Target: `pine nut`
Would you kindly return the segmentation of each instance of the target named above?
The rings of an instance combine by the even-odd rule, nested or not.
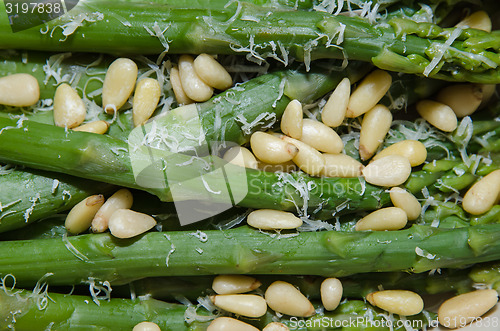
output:
[[[321,298],[324,308],[329,311],[334,310],[337,308],[342,298],[343,291],[343,287],[341,282],[336,278],[326,278],[322,283],[320,288]]]
[[[289,331],[290,329],[284,324],[277,322],[272,322],[268,324],[267,324],[262,331]]]
[[[424,163],[427,157],[427,151],[423,143],[415,140],[404,140],[389,146],[378,153],[373,157],[373,160],[376,160],[386,156],[393,155],[399,155],[408,158],[412,167],[420,165]]]
[[[453,110],[448,106],[442,103],[430,100],[421,100],[416,105],[417,112],[428,122],[432,125],[441,130],[446,132],[450,132],[455,130],[457,126],[458,122],[457,117]]]
[[[487,289],[483,290],[478,290],[453,297],[443,302],[438,310],[438,317],[439,323],[448,328],[456,328],[465,326],[483,315],[496,305],[498,301],[498,294],[496,290],[492,289]]]
[[[353,118],[357,117],[365,113],[374,107],[388,91],[392,83],[392,78],[390,74],[382,70],[375,70],[364,78],[352,94],[349,101],[346,113],[346,117]]]
[[[74,128],[73,130],[76,131],[89,132],[91,133],[102,134],[106,133],[109,127],[109,123],[105,121],[99,120],[101,121],[96,121],[87,123]]]
[[[411,291],[401,290],[386,290],[369,293],[366,297],[367,302],[388,312],[404,316],[410,316],[418,314],[423,310],[424,303],[422,298],[418,294]]]
[[[161,88],[159,82],[155,79],[150,78],[146,78],[139,81],[136,88],[133,101],[133,116],[134,126],[138,126],[143,124],[151,117],[157,106],[161,96]]]
[[[444,88],[437,94],[436,100],[449,106],[453,110],[457,117],[464,117],[473,114],[478,108],[482,102],[483,96],[482,86],[474,84],[454,84]]]
[[[251,325],[233,318],[227,317],[218,317],[211,322],[206,331],[258,331],[260,330]]]
[[[375,211],[367,215],[357,222],[355,227],[356,231],[389,231],[398,230],[404,228],[407,223],[407,217],[406,213],[403,209],[396,207],[387,207]]]
[[[351,157],[345,154],[323,154],[323,156],[325,163],[323,170],[321,173],[322,176],[329,177],[335,177],[348,178],[357,177],[361,176],[361,172],[364,167],[362,163]]]
[[[91,230],[98,233],[106,231],[108,228],[108,223],[111,216],[116,210],[121,209],[128,209],[132,207],[133,201],[133,197],[131,192],[127,189],[120,189],[111,196],[107,200],[103,205],[97,212],[95,216],[92,221]]]
[[[108,223],[109,229],[112,235],[118,238],[124,239],[131,238],[146,232],[155,226],[156,222],[154,218],[146,214],[133,211],[129,209],[119,209],[114,212],[111,216]]]
[[[260,317],[264,315],[267,311],[267,305],[266,300],[262,297],[258,295],[250,294],[227,294],[223,295],[216,295],[211,297],[212,302],[221,309],[234,313],[238,315],[249,317]]]
[[[326,125],[332,127],[337,127],[341,125],[344,120],[346,114],[347,108],[349,101],[351,88],[351,84],[349,78],[344,78],[337,86],[329,98],[322,111],[321,116],[322,122]]]
[[[191,99],[198,102],[203,102],[209,100],[213,93],[213,88],[209,86],[204,82],[200,78],[196,73],[194,67],[194,61],[192,56],[188,55],[181,55],[179,59],[178,67],[179,71],[179,75],[182,87],[186,95]]]
[[[303,112],[301,103],[297,100],[292,100],[287,106],[283,114],[280,125],[281,130],[284,134],[296,139],[300,139],[302,135],[303,117]]]
[[[360,141],[359,152],[362,160],[366,160],[373,156],[377,149],[383,142],[391,126],[393,117],[392,114],[388,108],[382,105],[376,105],[364,115],[360,132]]]
[[[155,323],[151,322],[145,322],[147,321],[139,323],[136,325],[135,325],[132,331],[161,331],[160,327]]]
[[[211,56],[207,54],[199,54],[194,61],[194,69],[199,78],[202,80],[208,85],[219,90],[225,90],[232,86],[232,78],[224,67],[216,60]]]
[[[262,285],[262,283],[253,277],[248,276],[244,275],[219,275],[214,278],[212,285],[212,289],[218,294],[238,294],[248,292],[256,289]]]
[[[109,67],[105,76],[102,90],[103,108],[108,114],[112,114],[120,109],[125,104],[132,93],[136,84],[138,72],[138,68],[135,62],[127,58],[117,58]]]
[[[28,107],[34,105],[39,101],[40,93],[39,85],[37,79],[31,75],[22,73],[6,76],[0,78],[0,104],[9,106],[20,107]]]
[[[265,293],[265,298],[269,307],[275,311],[283,314],[300,317],[308,317],[314,315],[315,309],[311,303],[299,290],[289,283],[281,281],[274,281],[267,289]]]
[[[227,150],[224,154],[223,158],[226,162],[243,167],[247,168],[258,169],[258,162],[253,154],[247,148],[239,146],[234,146]]]
[[[310,175],[315,176],[319,176],[324,168],[324,159],[322,154],[314,148],[305,143],[295,139],[283,135],[282,139],[287,142],[294,145],[298,148],[298,153],[291,160],[303,171]]]
[[[416,220],[420,216],[421,210],[421,206],[419,202],[415,196],[409,192],[402,188],[398,187],[393,187],[390,191],[390,197],[392,202],[394,206],[400,208],[405,211],[409,220]]]
[[[92,219],[96,213],[103,204],[104,203],[104,199],[103,195],[92,195],[83,200],[74,206],[68,214],[65,221],[65,226],[68,232],[73,234],[77,234],[86,231],[90,227]]]
[[[251,226],[263,230],[293,229],[300,227],[303,221],[292,213],[279,210],[265,209],[259,209],[251,212],[247,217],[247,223]]]
[[[270,134],[262,132],[256,132],[252,134],[250,141],[251,148],[255,156],[260,160],[266,163],[273,164],[280,164],[291,160],[298,154],[299,150],[295,145]]]
[[[272,172],[291,172],[299,170],[293,161],[289,161],[287,162],[276,164],[268,164],[263,162],[259,162],[258,164],[258,168],[263,171]]]
[[[174,67],[171,68],[170,73],[170,82],[176,98],[177,103],[180,105],[187,105],[193,103],[194,101],[189,98],[184,91],[183,87],[182,86],[179,74],[178,68],[174,66]]]
[[[456,27],[464,28],[467,27],[482,30],[487,32],[491,32],[492,28],[492,23],[490,18],[488,14],[484,11],[478,11],[471,14],[458,23]]]
[[[54,98],[54,106],[53,113],[55,125],[61,127],[73,128],[78,126],[84,122],[86,114],[85,104],[78,94],[72,87],[65,83],[63,83],[57,87]]]
[[[500,169],[494,171],[477,181],[466,193],[463,199],[462,204],[464,210],[471,214],[476,215],[482,214],[490,210],[500,199]]]
[[[368,183],[375,185],[387,187],[396,186],[403,184],[407,180],[411,173],[411,164],[407,158],[399,155],[390,155],[373,161],[362,170],[362,173]]]
[[[318,121],[310,119],[304,119],[303,121],[301,141],[310,146],[322,152],[334,154],[337,154],[341,152],[344,146],[342,140],[339,136],[333,129]]]

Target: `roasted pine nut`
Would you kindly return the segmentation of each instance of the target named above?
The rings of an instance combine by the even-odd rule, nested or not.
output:
[[[436,100],[449,106],[455,113],[457,117],[464,117],[473,114],[479,107],[483,98],[483,89],[481,85],[475,84],[454,84],[444,88],[437,94]]]
[[[175,66],[171,68],[170,73],[170,82],[176,98],[177,103],[180,105],[185,105],[193,103],[194,101],[189,98],[186,94],[182,86],[179,74],[179,69]]]
[[[448,328],[456,328],[465,326],[483,315],[496,305],[498,301],[498,293],[493,289],[486,289],[484,290],[478,290],[453,297],[443,302],[438,310],[438,317],[439,323]]]
[[[293,144],[287,141],[285,141],[276,136],[262,132],[256,132],[251,135],[250,143],[252,151],[257,158],[265,163],[274,164],[280,164],[292,160],[299,152],[298,148]]]
[[[247,148],[239,146],[234,146],[227,150],[224,154],[223,158],[226,162],[243,167],[247,168],[258,169],[258,162],[253,154]]]
[[[101,120],[100,121],[96,121],[87,123],[74,128],[73,130],[76,131],[89,132],[91,133],[102,134],[106,133],[109,127],[109,123],[105,121]]]
[[[421,296],[411,291],[401,290],[386,290],[369,293],[366,298],[371,304],[391,313],[406,316],[412,316],[420,313],[424,307],[424,303]]]
[[[398,187],[393,187],[390,191],[390,197],[392,202],[394,206],[400,208],[405,211],[409,220],[416,220],[420,216],[421,212],[421,206],[419,202],[415,196],[409,192],[402,188]]]
[[[321,119],[324,124],[331,127],[337,127],[341,125],[345,117],[350,96],[351,86],[350,80],[346,77],[339,83],[329,98],[327,102],[323,108],[321,114]]]
[[[68,214],[65,221],[65,226],[68,231],[73,234],[78,234],[87,230],[90,226],[93,218],[96,213],[103,204],[104,202],[104,195],[92,195],[83,200],[74,206]]]
[[[303,112],[301,103],[297,100],[292,100],[287,106],[283,114],[280,125],[281,130],[284,134],[296,139],[300,139],[302,135],[303,117]]]
[[[432,125],[441,130],[446,132],[450,132],[455,130],[458,124],[457,116],[452,109],[448,106],[442,103],[430,100],[421,100],[416,105],[417,112],[428,122]]]
[[[295,229],[302,225],[302,220],[296,216],[292,213],[279,210],[265,209],[261,209],[252,211],[247,217],[247,223],[251,226],[263,230]]]
[[[111,216],[116,210],[121,209],[128,209],[132,207],[133,199],[132,193],[127,189],[120,189],[111,196],[107,200],[97,212],[94,217],[92,221],[92,226],[91,230],[94,232],[105,232],[108,228],[108,223]]]
[[[292,144],[298,148],[298,153],[291,159],[300,169],[309,174],[313,176],[317,176],[320,175],[324,167],[324,159],[322,154],[314,148],[298,140],[285,136],[281,138],[288,143]]]
[[[392,78],[390,74],[385,71],[377,69],[365,77],[351,95],[349,101],[346,113],[346,117],[353,118],[357,117],[365,113],[374,107],[379,102],[389,89],[392,83]]]
[[[120,109],[125,104],[135,88],[138,72],[138,68],[134,61],[127,58],[119,58],[112,63],[109,67],[104,80],[102,92],[103,106],[104,110],[109,114],[112,114]]]
[[[426,148],[423,143],[415,140],[404,140],[389,146],[382,150],[373,157],[373,160],[377,160],[383,157],[391,155],[399,155],[408,158],[412,167],[420,165],[424,163],[427,157],[427,152]]]
[[[500,199],[500,169],[492,172],[475,183],[466,193],[463,199],[462,204],[464,210],[471,214],[476,215],[482,214],[490,210]]]
[[[131,238],[146,232],[155,226],[156,222],[154,218],[146,214],[133,211],[129,209],[117,209],[111,216],[108,223],[109,229],[112,235],[118,238],[126,239],[127,238]]]
[[[179,59],[178,67],[180,80],[181,82],[182,88],[187,96],[191,99],[198,102],[203,102],[209,100],[213,93],[213,88],[206,84],[196,73],[194,67],[194,60],[192,56],[188,55],[181,55]]]
[[[39,101],[40,93],[39,85],[37,79],[31,75],[22,73],[0,77],[0,104],[3,105],[18,107],[28,107],[34,105]]]
[[[368,183],[375,185],[387,187],[401,185],[407,180],[411,173],[411,164],[407,158],[399,155],[389,155],[373,161],[362,170],[362,173]]]
[[[338,134],[331,128],[320,122],[315,120],[308,119],[304,119],[303,121],[301,138],[299,140],[308,145],[314,148],[319,151],[332,154],[337,154],[341,152],[344,146],[342,141]]]
[[[57,87],[54,98],[54,108],[53,112],[55,125],[60,127],[75,128],[84,122],[86,114],[85,104],[78,94],[72,87],[65,83],[63,83]]]
[[[264,315],[267,311],[267,305],[266,300],[262,297],[258,295],[250,294],[225,294],[223,295],[219,295],[211,296],[210,298],[214,304],[221,309],[231,312],[238,315],[249,317],[260,317]]]
[[[144,78],[138,82],[135,92],[133,102],[133,116],[134,126],[138,126],[143,124],[151,117],[157,106],[161,96],[161,89],[160,85],[156,79],[148,78]]]
[[[393,117],[392,114],[388,108],[382,105],[376,105],[364,115],[363,120],[361,125],[359,153],[362,160],[366,160],[373,156],[378,148],[383,142],[391,126]]]
[[[396,207],[387,207],[375,211],[367,215],[357,222],[355,227],[356,231],[389,231],[403,229],[407,222],[407,217],[406,213],[403,209]]]
[[[253,277],[248,276],[244,275],[219,275],[214,278],[212,285],[212,289],[218,294],[238,294],[248,292],[260,287],[262,283]]]
[[[327,177],[337,177],[346,178],[357,177],[361,176],[361,172],[364,167],[362,163],[351,157],[345,154],[323,154],[324,162],[324,168],[320,175]]]
[[[232,78],[224,67],[213,57],[207,54],[202,54],[198,55],[194,61],[194,69],[197,75],[208,85],[219,90],[225,90],[232,86]]]
[[[156,323],[144,321],[146,322],[137,323],[139,324],[135,325],[132,331],[161,331],[160,327],[156,324]]]
[[[342,298],[343,290],[342,283],[336,278],[326,278],[322,283],[320,289],[321,296],[321,300],[325,309],[330,311],[335,310],[338,306]]]
[[[314,315],[315,311],[313,306],[309,300],[296,288],[292,284],[281,281],[274,281],[267,289],[265,293],[265,298],[269,307],[275,311],[284,314],[300,317],[308,317]]]
[[[289,331],[289,327],[284,324],[277,322],[272,322],[268,324],[267,324],[262,331]]]
[[[492,24],[491,20],[489,16],[486,12],[481,10],[482,11],[477,11],[473,13],[466,17],[456,25],[456,27],[465,28],[467,27],[482,30],[487,32],[491,32],[492,28]]]
[[[258,331],[260,330],[251,325],[236,319],[228,317],[218,317],[211,322],[206,331]]]

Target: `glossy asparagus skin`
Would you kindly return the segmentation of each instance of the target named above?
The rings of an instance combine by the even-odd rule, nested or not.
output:
[[[182,9],[154,4],[127,2],[83,0],[67,14],[47,23],[43,28],[36,27],[13,33],[5,12],[0,17],[1,48],[28,48],[36,50],[81,51],[116,53],[140,53],[159,54],[166,50],[170,53],[200,53],[229,54],[244,53],[259,63],[267,56],[277,58],[286,63],[293,57],[310,65],[310,61],[321,58],[345,58],[370,62],[383,69],[407,73],[422,74],[440,79],[489,83],[500,82],[497,40],[497,34],[471,29],[459,30],[443,29],[436,25],[397,18],[390,21],[389,27],[376,26],[360,18],[333,15],[316,11],[274,11],[247,3],[234,4],[224,9]],[[77,17],[87,19],[80,24],[73,22]],[[448,39],[451,47],[444,46]],[[162,25],[154,22],[170,22]],[[122,41],[127,35],[127,43]],[[138,12],[142,15],[129,15]]]
[[[198,239],[193,231],[179,231],[159,233],[150,233],[128,240],[117,239],[108,234],[83,235],[65,238],[4,242],[0,242],[0,275],[13,274],[20,286],[32,286],[47,272],[52,273],[48,282],[54,285],[84,284],[91,277],[118,285],[145,277],[164,276],[229,274],[305,274],[340,277],[358,273],[400,271],[421,273],[434,269],[450,267],[459,268],[472,264],[500,259],[499,243],[500,223],[453,229],[440,229],[428,226],[414,225],[407,230],[375,232],[304,232],[295,237],[277,239],[245,226],[225,231],[215,230],[205,231],[208,239],[205,243]]]
[[[23,227],[33,222],[45,217],[68,210],[73,206],[88,196],[95,194],[104,194],[110,191],[114,186],[105,183],[92,181],[84,181],[80,179],[66,175],[46,172],[37,170],[27,169],[22,170],[17,168],[9,170],[8,173],[0,174],[0,232],[3,232]]]

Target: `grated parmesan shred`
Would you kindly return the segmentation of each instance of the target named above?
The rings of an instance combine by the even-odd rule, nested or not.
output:
[[[437,55],[433,57],[431,61],[426,67],[423,72],[424,77],[425,75],[427,78],[430,74],[436,67],[442,59],[445,53],[451,46],[455,39],[459,37],[463,30],[459,28],[455,28],[444,43],[433,43],[434,46],[438,48]]]
[[[103,281],[105,282],[99,281],[97,285],[96,283],[96,279],[92,277],[89,277],[87,281],[85,281],[89,286],[89,291],[93,301],[96,305],[100,306],[100,300],[106,300],[110,302],[112,289],[110,284],[109,281]],[[103,293],[103,295],[99,294]]]

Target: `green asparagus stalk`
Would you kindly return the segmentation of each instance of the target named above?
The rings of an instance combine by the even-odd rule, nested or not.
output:
[[[1,291],[0,296],[2,303],[1,328],[13,327],[17,330],[43,330],[48,328],[57,329],[86,330],[90,329],[109,330],[130,330],[137,324],[144,321],[149,321],[157,324],[163,330],[188,331],[206,330],[209,324],[216,316],[211,314],[204,308],[167,303],[150,298],[144,298],[132,300],[128,299],[95,300],[98,304],[89,302],[89,297],[76,295],[68,295],[46,292],[46,287],[44,292],[40,293],[27,291],[17,292]],[[283,316],[277,319],[296,330],[310,330],[306,325],[319,325],[321,320],[327,320],[332,324],[328,329],[335,328],[336,322],[340,325],[355,325],[357,330],[372,330],[372,325],[384,325],[376,330],[401,330],[404,326],[397,315],[390,320],[394,323],[394,328],[382,323],[384,318],[381,310],[362,301],[351,300],[342,302],[334,312],[320,313],[306,320]],[[422,328],[434,318],[434,314],[425,312],[408,318],[417,328]],[[241,319],[260,328],[260,329],[277,318],[270,312],[258,319]]]
[[[0,232],[3,232],[23,227],[33,222],[43,218],[69,209],[89,195],[98,194],[104,194],[110,191],[113,187],[112,185],[91,181],[83,181],[80,179],[61,174],[55,174],[36,170],[12,168],[4,171],[6,173],[0,175]]]
[[[195,322],[191,325],[186,324],[184,316],[187,306],[168,303],[149,298],[133,300],[122,299],[102,300],[95,299],[95,304],[89,296],[68,295],[46,292],[47,288],[43,287],[37,291],[32,292],[16,290],[10,291],[6,290],[0,292],[1,302],[0,328],[14,328],[18,330],[44,330],[48,329],[63,330],[87,330],[91,329],[108,330],[131,330],[137,324],[144,321],[150,321],[156,323],[164,330],[205,330],[208,323]]]
[[[406,230],[384,232],[304,232],[297,236],[288,236],[278,239],[245,226],[227,231],[213,230],[204,232],[208,239],[200,241],[195,232],[181,231],[148,234],[128,240],[119,240],[108,234],[84,235],[59,239],[52,239],[0,242],[0,275],[13,274],[21,286],[32,286],[48,272],[52,274],[48,280],[52,285],[68,285],[85,283],[90,277],[118,285],[143,277],[250,273],[257,274],[305,274],[340,277],[358,273],[400,271],[420,273],[434,269],[450,267],[459,268],[472,264],[500,259],[499,241],[500,231],[499,223],[452,229],[440,229],[427,226],[414,225]],[[14,257],[10,252],[17,252]]]
[[[229,54],[244,53],[259,63],[266,57],[273,57],[287,64],[292,57],[303,62],[309,67],[310,61],[321,58],[345,58],[370,62],[383,69],[409,73],[422,74],[440,79],[489,83],[499,82],[496,33],[488,33],[472,29],[443,29],[436,25],[415,22],[403,19],[392,19],[389,27],[372,25],[365,20],[356,17],[334,16],[328,13],[313,11],[274,11],[246,3],[220,10],[214,9],[182,9],[154,4],[87,0],[81,2],[67,14],[47,23],[42,27],[35,27],[13,33],[5,12],[0,17],[0,39],[2,48],[25,48],[41,50],[107,52],[160,54],[164,51],[171,53],[206,53]],[[163,25],[157,22],[170,22]],[[126,34],[127,42],[122,41]],[[132,15],[138,12],[142,15]]]

